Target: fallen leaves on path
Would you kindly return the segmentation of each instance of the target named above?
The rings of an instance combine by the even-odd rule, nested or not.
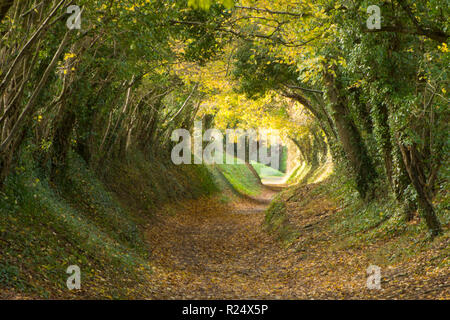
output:
[[[433,298],[449,299],[448,270],[435,267],[426,253],[410,261],[388,266],[382,270],[382,290],[367,290],[366,285],[367,278],[366,269],[371,263],[369,253],[384,243],[376,243],[370,247],[339,248],[334,245],[335,240],[329,232],[326,221],[336,212],[336,206],[330,200],[316,195],[305,205],[298,207],[299,202],[292,198],[288,205],[289,222],[300,231],[300,236],[290,248],[286,249],[263,229],[264,209],[267,205],[246,200],[226,204],[210,199],[194,200],[182,203],[182,208],[178,205],[159,213],[149,225],[146,235],[151,249],[150,257],[154,271],[148,279],[152,299],[339,299],[404,298],[416,299]],[[262,196],[269,199],[275,193],[268,191]],[[304,190],[303,198],[309,196],[309,187]],[[428,254],[442,252],[440,247]],[[177,207],[175,215],[166,213],[174,211]]]

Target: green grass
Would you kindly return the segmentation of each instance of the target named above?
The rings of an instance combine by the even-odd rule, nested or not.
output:
[[[249,169],[246,165],[238,162],[236,157],[234,163],[236,164],[218,164],[214,166],[222,173],[227,182],[234,190],[243,195],[250,196],[255,196],[259,195],[262,191],[263,187],[258,179]]]
[[[287,179],[287,183],[292,184],[308,184],[315,183],[321,181],[325,179],[331,175],[333,171],[333,164],[331,161],[327,161],[318,166],[312,167],[309,163],[303,162],[298,166],[294,170]]]
[[[288,149],[285,145],[282,150],[280,166],[279,171],[283,173],[284,174],[288,173],[287,172],[288,153]]]
[[[251,165],[254,167],[258,174],[262,179],[270,177],[283,177],[285,174],[282,172],[273,168],[257,162],[253,161],[252,160]]]
[[[257,179],[245,165],[241,165],[217,165],[224,176],[236,191],[244,195],[253,196],[259,195],[262,191],[262,187]]]
[[[266,211],[264,226],[269,233],[276,236],[276,237],[286,248],[299,236],[299,232],[290,224],[286,214],[286,203],[283,201],[281,193],[272,201],[269,207]]]
[[[300,183],[306,175],[310,172],[311,168],[311,165],[307,164],[306,162],[302,162],[291,174],[289,178],[287,180],[288,183]]]

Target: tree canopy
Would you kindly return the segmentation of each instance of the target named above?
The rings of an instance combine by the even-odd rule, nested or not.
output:
[[[126,156],[129,151],[138,148],[150,153],[168,153],[173,143],[170,139],[172,130],[179,128],[191,129],[195,119],[213,117],[209,124],[222,129],[264,127],[280,130],[284,138],[296,142],[304,160],[316,164],[329,158],[353,177],[354,187],[367,202],[385,192],[384,184],[391,186],[387,193],[405,205],[405,216],[407,220],[415,206],[419,206],[432,235],[440,234],[441,227],[432,202],[438,191],[447,187],[448,147],[448,51],[449,15],[448,0],[431,0],[416,2],[404,0],[350,1],[346,0],[290,1],[243,0],[239,1],[181,0],[162,1],[158,0],[80,0],[75,4],[80,8],[81,29],[68,28],[68,20],[73,18],[66,8],[74,1],[1,0],[0,4],[1,34],[0,82],[1,110],[0,172],[2,181],[9,175],[24,146],[31,147],[36,157],[56,180],[64,171],[68,152],[75,149],[91,166],[99,168],[107,159]],[[371,5],[380,6],[381,28],[368,29],[366,22],[370,17],[367,8]]]

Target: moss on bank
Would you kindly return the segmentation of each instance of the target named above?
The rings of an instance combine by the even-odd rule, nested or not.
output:
[[[149,296],[145,279],[151,276],[152,269],[148,254],[150,249],[144,241],[143,230],[155,210],[165,202],[210,195],[218,191],[214,179],[204,166],[188,166],[178,167],[148,158],[136,151],[132,158],[108,164],[100,174],[91,170],[77,154],[71,153],[65,177],[56,183],[49,180],[45,170],[35,163],[30,152],[24,151],[14,173],[8,177],[4,188],[0,193],[0,297],[7,298],[17,294],[39,298],[143,298]],[[69,265],[79,265],[82,276],[82,291],[68,291],[66,281],[69,276],[66,272]]]

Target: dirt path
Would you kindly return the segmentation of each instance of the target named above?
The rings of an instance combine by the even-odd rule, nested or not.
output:
[[[170,217],[161,217],[155,225],[147,232],[148,239],[154,249],[151,256],[155,266],[154,278],[151,284],[155,286],[155,298],[165,298],[208,299],[269,298],[286,297],[286,286],[290,286],[288,279],[295,275],[283,265],[283,250],[261,227],[264,217],[264,211],[269,203],[247,201],[243,200],[230,206],[206,200],[185,203],[186,209]],[[275,192],[268,191],[260,198],[268,202]]]
[[[316,203],[319,214],[300,214],[294,218],[299,228],[305,227],[299,241],[305,246],[286,249],[263,229],[264,213],[268,200],[275,195],[275,191],[267,191],[262,197],[264,201],[255,202],[242,200],[230,205],[208,199],[186,202],[183,209],[171,215],[171,209],[158,215],[149,228],[147,234],[147,239],[152,249],[151,258],[154,268],[154,272],[149,280],[153,299],[251,299],[374,298],[378,297],[395,298],[408,298],[408,292],[415,292],[414,286],[420,287],[423,294],[430,290],[433,298],[448,297],[448,290],[441,288],[436,292],[432,283],[428,287],[423,282],[410,279],[406,288],[399,287],[395,280],[398,275],[397,269],[388,270],[394,276],[383,280],[386,288],[376,293],[366,289],[366,269],[370,262],[360,249],[337,251],[329,248],[332,241],[320,228],[320,221],[333,213],[333,205],[323,199]],[[445,283],[440,273],[435,278]]]

